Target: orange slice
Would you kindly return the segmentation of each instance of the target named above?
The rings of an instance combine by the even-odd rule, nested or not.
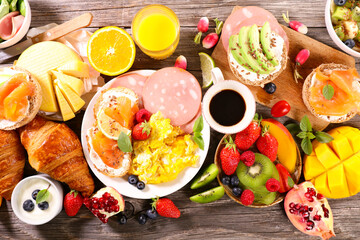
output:
[[[108,26],[100,29],[93,33],[88,43],[87,49],[87,53],[89,61],[93,68],[101,73],[106,75],[113,76],[118,75],[127,71],[133,64],[135,57],[136,50],[135,45],[132,39],[128,33],[124,30],[120,28],[113,26]]]

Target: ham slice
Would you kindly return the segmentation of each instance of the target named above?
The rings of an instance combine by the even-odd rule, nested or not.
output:
[[[8,40],[14,37],[15,35],[20,29],[24,21],[24,16],[21,15],[20,16],[18,11],[13,12],[9,13],[3,17],[0,21],[0,38],[4,40]]]
[[[198,112],[194,118],[189,122],[185,124],[180,126],[180,127],[185,133],[189,134],[193,133],[193,128],[196,120],[201,116],[202,112],[201,106]]]
[[[227,19],[224,24],[221,37],[222,42],[224,47],[227,52],[228,50],[229,40],[230,36],[238,33],[242,27],[247,26],[251,26],[256,23],[258,26],[262,26],[265,22],[269,22],[270,26],[272,30],[283,38],[288,50],[289,48],[289,41],[285,32],[278,22],[276,18],[268,11],[262,8],[254,6],[249,6],[237,10],[232,13]]]

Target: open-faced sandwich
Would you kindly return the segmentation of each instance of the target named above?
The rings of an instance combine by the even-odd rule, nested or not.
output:
[[[228,61],[231,70],[238,80],[244,84],[256,86],[263,86],[267,83],[273,81],[286,68],[288,49],[288,40],[286,34],[273,15],[269,12],[261,8],[251,6],[236,10],[229,16],[225,23],[222,38],[224,46],[228,53]]]
[[[37,80],[27,71],[17,67],[12,67],[10,68],[6,68],[0,69],[0,129],[5,130],[10,130],[18,128],[32,121],[38,112],[42,101],[42,95],[41,88]]]
[[[309,74],[304,83],[302,92],[303,100],[307,108],[317,117],[323,120],[333,123],[338,123],[347,121],[356,115],[359,110],[360,104],[360,86],[359,82],[360,77],[355,68],[351,68],[345,65],[330,63],[332,64],[323,64],[313,70],[311,74]]]

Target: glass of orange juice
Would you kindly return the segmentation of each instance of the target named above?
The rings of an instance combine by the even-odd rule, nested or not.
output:
[[[155,4],[144,7],[136,14],[132,22],[132,32],[135,42],[142,51],[149,56],[155,59],[164,59],[170,56],[175,50],[178,44],[180,35],[180,26],[179,21],[175,13],[169,8],[162,5]]]

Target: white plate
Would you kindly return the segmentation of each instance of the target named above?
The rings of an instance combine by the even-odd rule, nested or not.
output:
[[[139,190],[134,186],[128,183],[127,177],[115,178],[108,177],[97,170],[94,166],[90,158],[86,137],[87,130],[92,127],[95,121],[93,110],[94,105],[102,90],[109,88],[110,86],[115,80],[115,78],[107,83],[98,91],[90,102],[87,108],[83,119],[81,133],[81,140],[86,160],[91,169],[97,178],[105,185],[113,187],[121,194],[128,197],[140,199],[149,199],[157,197],[162,197],[170,194],[180,189],[184,186],[197,174],[205,160],[208,151],[210,140],[210,127],[204,120],[204,127],[202,131],[204,142],[204,150],[199,149],[198,154],[200,157],[197,167],[189,167],[180,172],[178,176],[175,180],[166,183],[156,184],[146,184],[145,189]],[[148,76],[155,72],[154,70],[140,70],[131,72],[129,73],[136,73],[144,76]]]

